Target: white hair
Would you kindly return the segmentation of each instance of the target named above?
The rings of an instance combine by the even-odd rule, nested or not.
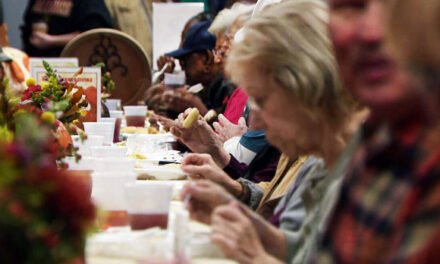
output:
[[[213,34],[221,34],[226,32],[228,28],[232,25],[235,20],[242,15],[249,13],[251,13],[254,9],[254,4],[235,3],[230,9],[225,9],[220,12],[216,17],[208,30],[210,32]]]
[[[325,2],[318,0],[287,0],[271,6],[250,19],[244,28],[242,40],[234,43],[228,58],[226,69],[230,74],[233,81],[239,84],[246,68],[251,67],[258,70],[287,90],[304,108],[316,113],[325,113],[326,115],[343,117],[352,110],[351,98],[346,90],[342,88],[339,80],[337,68],[327,30],[328,12]]]

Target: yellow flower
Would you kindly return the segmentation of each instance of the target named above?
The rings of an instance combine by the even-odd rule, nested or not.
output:
[[[33,78],[31,77],[26,80],[26,84],[28,87],[33,86],[36,84],[36,80]]]
[[[47,90],[45,89],[49,88],[49,83],[45,81],[43,81],[42,83],[41,81],[41,86],[42,90]]]
[[[80,116],[85,117],[87,114],[88,113],[87,110],[83,109],[81,109],[80,111],[79,109]]]
[[[41,120],[49,124],[54,124],[56,120],[54,113],[50,112],[43,112],[41,115]]]

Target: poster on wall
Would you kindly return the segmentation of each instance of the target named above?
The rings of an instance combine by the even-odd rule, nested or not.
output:
[[[43,64],[43,60],[47,62],[53,69],[66,68],[72,68],[79,67],[79,62],[78,58],[30,58],[29,61],[29,67],[30,73],[33,78],[36,78],[36,72],[39,71],[44,68]]]

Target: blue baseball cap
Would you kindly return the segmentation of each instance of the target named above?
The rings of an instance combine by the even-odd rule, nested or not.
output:
[[[164,54],[167,56],[173,57],[178,59],[183,57],[194,52],[206,50],[211,50],[215,48],[216,41],[216,37],[208,31],[209,26],[210,28],[211,22],[209,21],[203,21],[196,24],[189,28],[184,40],[182,47],[174,51]]]

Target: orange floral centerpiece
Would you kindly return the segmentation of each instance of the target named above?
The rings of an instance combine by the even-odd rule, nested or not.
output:
[[[78,124],[80,127],[80,118],[87,115],[87,109],[92,106],[87,99],[87,90],[73,82],[69,82],[54,71],[46,61],[43,62],[48,80],[38,85],[32,77],[26,81],[28,87],[22,95],[20,105],[23,106],[35,106],[42,111],[42,118],[53,122],[55,127],[54,130],[60,145],[65,153],[61,157],[74,154],[74,150],[72,144],[70,134],[78,134]],[[73,80],[82,73],[82,67],[78,72],[73,75]]]
[[[12,99],[8,98],[4,82],[0,82],[0,233],[0,263],[83,263],[86,233],[90,228],[95,218],[95,209],[87,193],[86,187],[76,178],[63,171],[58,170],[55,162],[58,155],[56,139],[52,133],[55,117],[33,105],[17,105]]]

